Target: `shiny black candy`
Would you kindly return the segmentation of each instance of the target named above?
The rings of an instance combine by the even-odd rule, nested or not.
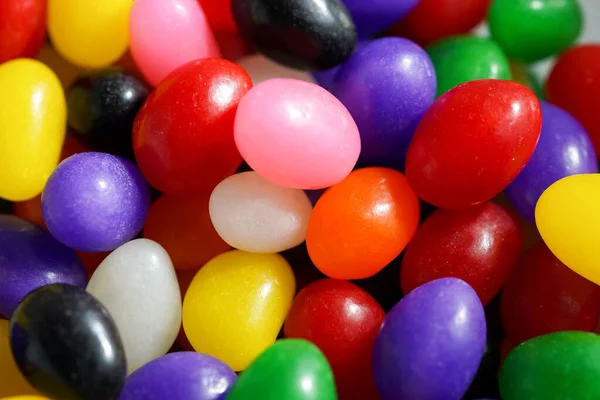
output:
[[[117,69],[109,69],[90,73],[79,78],[72,84],[67,93],[68,122],[76,139],[88,149],[105,152],[133,159],[132,136],[132,129],[135,116],[143,104],[149,93],[149,89],[140,80]]]
[[[293,68],[311,70],[321,70],[333,67],[345,61],[352,53],[357,41],[356,29],[349,13],[340,0],[231,0],[234,18],[243,36],[259,51],[275,61]]]
[[[104,307],[93,297],[84,290],[67,284],[52,284],[40,288],[27,295],[14,312],[10,321],[10,339],[12,352],[22,373],[34,387],[50,397],[65,400],[111,400],[117,398],[126,378],[126,364],[123,346],[115,324]]]

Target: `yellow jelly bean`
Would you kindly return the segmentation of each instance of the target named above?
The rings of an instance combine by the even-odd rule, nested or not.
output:
[[[20,396],[19,399],[24,400],[35,400],[40,398],[19,395],[34,395],[38,393],[35,389],[33,389],[21,374],[15,362],[10,348],[9,339],[9,322],[6,320],[0,320],[0,397],[11,396]]]
[[[0,65],[0,86],[2,93],[0,97],[0,197],[13,201],[22,201],[30,199],[40,194],[49,176],[58,163],[66,129],[66,103],[63,89],[60,82],[54,73],[41,62],[30,59],[16,59]]]
[[[128,21],[132,0],[49,0],[47,17],[48,31],[54,45],[60,54],[72,63],[83,67],[96,68],[107,66],[119,59],[125,52],[128,46]]]
[[[535,213],[537,227],[544,241],[559,260],[580,275],[600,285],[600,232],[598,228],[600,224],[600,174],[583,174],[570,176],[557,181],[546,190],[538,200]]]
[[[291,305],[295,291],[295,278],[289,265],[282,256],[275,254],[258,254],[235,250],[216,256],[201,268],[192,281],[186,294],[183,305],[183,324],[186,335],[195,350],[218,358],[237,371],[243,370],[261,353],[275,341]]]

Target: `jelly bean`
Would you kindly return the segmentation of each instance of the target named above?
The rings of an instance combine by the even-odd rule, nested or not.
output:
[[[303,338],[317,345],[327,358],[332,368],[340,399],[377,399],[377,394],[371,370],[371,352],[373,343],[385,316],[383,309],[368,293],[351,283],[332,279],[323,279],[307,285],[296,297],[288,314],[284,327],[285,336],[289,338]]]
[[[427,51],[435,68],[437,79],[437,97],[462,83],[475,80],[492,79],[511,80],[511,72],[508,60],[498,45],[490,39],[473,36],[458,36],[441,40],[429,47]]]
[[[307,235],[307,248],[313,262],[327,276],[337,279],[360,279],[373,276],[400,254],[416,232],[419,220],[419,201],[406,179],[401,173],[391,169],[374,167],[354,171],[347,178],[324,193],[317,202],[310,220]]]
[[[50,69],[38,61],[27,59],[16,59],[0,65],[0,85],[2,92],[0,99],[0,140],[3,144],[0,154],[0,197],[13,201],[21,201],[31,199],[41,192],[51,172],[57,165],[65,134],[66,112],[64,93],[56,76]]]
[[[526,64],[516,61],[510,59],[509,63],[512,77],[514,81],[520,83],[525,86],[532,90],[540,100],[544,100],[545,96],[544,90],[538,77]]]
[[[236,61],[255,53],[255,52],[247,42],[242,38],[238,32],[223,32],[215,31],[215,37],[223,58],[232,61]],[[226,2],[226,4],[230,4],[230,2]]]
[[[356,29],[348,12],[340,0],[291,0],[284,2],[277,0],[231,0],[233,15],[243,37],[253,44],[258,51],[277,62],[293,68],[315,70],[331,68],[343,62],[351,55],[357,40]]]
[[[234,131],[236,144],[246,162],[259,174],[278,185],[302,189],[319,189],[328,187],[344,179],[356,164],[360,151],[360,139],[358,130],[348,110],[331,94],[319,86],[306,82],[289,79],[271,79],[260,84],[250,90],[240,103],[236,117]]]
[[[43,46],[46,34],[46,1],[42,0],[9,0],[0,2],[0,64],[13,59],[23,57],[36,57],[38,53]]]
[[[136,159],[144,176],[152,186],[164,192],[178,195],[199,193],[213,188],[226,177],[232,175],[240,164],[241,159],[233,138],[234,120],[238,103],[251,86],[250,77],[239,67],[231,62],[220,59],[205,59],[191,62],[179,68],[163,81],[149,97],[137,116],[133,131],[133,143]]]
[[[559,331],[593,331],[600,316],[600,287],[578,275],[558,260],[542,241],[525,254],[505,285],[502,294],[502,318],[504,327],[511,341],[518,344],[537,336]]]
[[[286,250],[298,245],[305,240],[308,223],[312,210],[312,205],[303,190],[282,187],[267,181],[255,172],[251,171],[234,175],[221,182],[211,194],[209,206],[210,218],[217,232],[230,246],[242,250],[259,253],[274,253]]]
[[[132,4],[132,0],[105,0],[101,2],[91,4],[80,0],[48,0],[48,31],[54,46],[61,55],[72,63],[87,68],[98,68],[107,66],[118,60],[126,52],[128,45],[128,19]]]
[[[408,245],[402,264],[400,280],[404,294],[425,283],[438,278],[455,277],[464,280],[476,291],[484,305],[488,304],[498,292],[510,274],[519,256],[523,243],[523,231],[517,218],[501,206],[490,202],[482,204],[462,210],[437,210],[420,226],[414,238]]]
[[[76,250],[92,252],[110,251],[135,237],[141,230],[149,208],[149,191],[138,169],[130,162],[122,158],[104,153],[87,152],[76,154],[61,162],[49,178],[42,197],[42,213],[49,230],[59,241]]]
[[[21,373],[12,355],[9,340],[9,321],[0,319],[0,396],[4,397],[7,396],[26,395],[28,394],[32,395],[37,394],[36,390],[30,386]]]
[[[12,316],[10,324],[10,339],[12,352],[21,371],[32,385],[48,396],[55,398],[70,399],[111,400],[116,398],[125,380],[126,363],[122,344],[116,327],[105,308],[94,298],[80,288],[64,284],[51,284],[38,289],[28,295],[19,305]]]
[[[538,201],[535,213],[537,227],[544,241],[559,260],[577,273],[595,283],[600,285],[600,252],[597,244],[600,239],[596,226],[600,221],[597,204],[600,197],[600,174],[585,174],[566,177],[551,185],[542,195]]]
[[[582,124],[592,139],[597,154],[600,154],[600,114],[597,106],[600,95],[600,45],[583,45],[575,47],[567,51],[560,56],[551,73],[546,84],[546,91],[548,100],[570,113]]]
[[[232,248],[217,234],[210,219],[209,210],[210,191],[196,196],[182,196],[164,195],[154,202],[150,209],[143,232],[144,237],[155,241],[165,248],[169,255],[175,268],[183,270],[197,269],[214,257]]]
[[[131,53],[141,71],[149,82],[156,86],[174,70],[191,61],[204,58],[220,57],[220,51],[213,35],[208,25],[205,14],[196,0],[137,0],[133,3],[129,23],[129,32],[131,43]]]
[[[5,397],[0,400],[51,400],[47,398],[39,396],[14,396],[12,397]]]
[[[324,356],[314,344],[301,339],[285,339],[277,342],[264,351],[242,374],[232,388],[227,396],[227,400],[244,400],[260,396],[260,400],[310,400],[314,399],[325,400],[333,400],[337,399],[332,371]]]
[[[403,158],[416,126],[423,114],[433,104],[436,88],[435,70],[426,52],[414,43],[402,38],[384,38],[376,40],[357,51],[340,69],[335,78],[332,91],[341,102],[348,108],[358,127],[361,139],[361,151],[359,163],[369,165],[384,165],[391,160]]]
[[[350,13],[355,24],[357,32],[360,37],[366,37],[373,36],[381,32],[403,17],[416,7],[421,0],[377,0],[373,1],[359,0],[342,0]]]
[[[105,306],[113,318],[122,338],[126,355],[128,369],[130,373],[146,363],[167,353],[177,336],[181,323],[181,297],[176,275],[167,252],[157,243],[147,239],[137,239],[124,244],[105,258],[93,274],[86,289]]]
[[[228,389],[235,381],[237,376],[229,367],[219,360],[210,356],[193,352],[180,352],[165,355],[148,363],[136,371],[128,378],[118,400],[156,400],[167,399],[190,400],[224,400]]]
[[[598,167],[596,155],[592,142],[583,127],[568,113],[557,107],[545,102],[541,102],[542,117],[543,121],[539,142],[532,157],[523,170],[505,190],[506,196],[510,202],[522,217],[531,222],[535,222],[535,206],[542,193],[553,183],[566,176],[577,174],[594,173],[598,172]]]
[[[467,33],[477,26],[485,17],[490,0],[463,0],[459,1],[451,0],[420,0],[415,8],[390,28],[388,33],[409,39],[423,46],[427,46],[438,40],[453,36]]]
[[[205,14],[211,28],[216,32],[233,32],[237,31],[237,26],[233,18],[230,1],[199,0],[198,1]]]
[[[57,241],[47,232],[34,224],[11,215],[0,215],[0,279],[0,314],[10,317],[19,302],[31,291],[45,285],[53,283],[66,283],[84,288],[87,283],[87,275],[83,266],[73,251]]]
[[[492,80],[469,81],[440,96],[425,114],[418,126],[407,153],[406,175],[412,187],[422,200],[441,208],[460,209],[487,201],[499,193],[515,178],[532,156],[539,139],[542,119],[539,103],[533,92],[521,85],[510,81]]]
[[[48,42],[41,50],[37,59],[50,68],[56,74],[60,81],[63,88],[67,88],[74,82],[78,75],[84,71],[82,68],[70,63],[57,53],[53,46]]]
[[[565,50],[575,42],[581,32],[583,24],[582,12],[577,0],[526,0],[522,1],[506,0],[493,0],[489,9],[488,22],[491,34],[495,41],[499,44],[509,57],[529,63],[541,60]]]
[[[313,83],[315,81],[308,72],[302,71],[284,66],[273,61],[260,54],[253,54],[245,57],[235,62],[248,73],[252,80],[253,85],[256,85],[266,80],[274,78],[285,78],[305,81]]]
[[[333,67],[325,70],[317,71],[313,71],[311,74],[312,76],[318,84],[327,90],[331,92],[334,86],[334,82],[338,72],[344,64],[343,63]],[[363,39],[358,41],[355,47],[353,54],[360,50],[372,42],[372,41],[367,39]]]
[[[91,150],[106,152],[133,159],[133,152],[131,135],[134,119],[149,93],[148,88],[137,79],[116,69],[110,69],[84,75],[74,82],[67,92],[68,120],[69,125],[73,130],[74,136],[85,146]]]
[[[484,351],[486,336],[486,328],[484,310],[474,290],[465,282],[455,278],[442,278],[425,284],[411,292],[394,307],[388,314],[375,341],[373,351],[373,371],[379,392],[383,400],[424,399],[461,399],[475,375]]]
[[[516,347],[509,355],[505,361],[499,375],[499,381],[502,400],[519,400],[523,399],[534,400],[561,399],[594,400],[600,398],[600,337],[595,334],[584,332],[559,332],[535,338]]]
[[[186,335],[195,350],[219,358],[237,372],[243,370],[264,350],[274,342],[291,305],[295,290],[294,276],[289,265],[279,254],[256,254],[233,250],[216,257],[203,266],[194,278],[185,296],[183,307],[183,324]]]

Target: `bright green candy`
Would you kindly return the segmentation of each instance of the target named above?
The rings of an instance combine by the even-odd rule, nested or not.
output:
[[[559,332],[534,338],[520,345],[513,350],[506,359],[500,372],[499,383],[502,400],[546,400],[550,399],[571,400],[600,400],[600,336],[586,332]]]
[[[241,375],[228,394],[225,400],[336,400],[337,398],[333,374],[325,357],[317,347],[308,341],[300,339],[284,339],[276,342],[255,359]]]
[[[438,86],[437,91],[437,97],[459,84],[469,81],[483,79],[498,79],[511,80],[509,61],[499,46],[491,39],[469,36],[456,36],[436,42],[427,51],[433,63],[436,73]]]
[[[494,0],[489,10],[488,18],[489,26],[492,36],[502,48],[509,57],[529,63],[543,59],[558,53],[572,45],[578,37],[582,28],[582,12],[576,0]]]

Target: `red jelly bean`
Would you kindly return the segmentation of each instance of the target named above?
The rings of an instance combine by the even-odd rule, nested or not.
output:
[[[371,370],[371,352],[373,343],[385,316],[383,309],[368,293],[351,283],[344,281],[329,279],[322,279],[307,286],[297,295],[288,314],[284,327],[285,336],[289,338],[304,338],[316,344],[328,359],[334,373],[340,400],[355,399],[377,399],[378,397]]]
[[[46,0],[0,0],[0,63],[16,58],[24,57],[35,58],[43,45],[46,35]]]
[[[404,294],[427,282],[444,277],[455,277],[464,280],[476,291],[484,305],[490,302],[500,289],[510,274],[520,254],[523,242],[523,233],[518,219],[503,207],[490,201],[464,210],[437,210],[419,227],[415,236],[406,249],[401,268],[401,284]]]
[[[251,86],[251,79],[242,68],[229,61],[221,59],[203,59],[188,63],[174,71],[158,85],[149,97],[137,116],[133,130],[133,145],[136,159],[143,175],[150,184],[162,192],[173,194],[196,194],[213,188],[225,178],[233,174],[241,162],[241,157],[235,145],[233,134],[234,119],[239,101]]]
[[[513,343],[518,344],[534,337],[554,332],[570,330],[585,331],[593,331],[600,316],[600,287],[577,274],[557,259],[543,242],[540,242],[523,255],[504,287],[501,300],[501,317],[507,335]]]
[[[234,32],[238,29],[233,17],[231,6],[231,1],[221,0],[198,0],[198,1],[204,12],[211,28],[215,32]]]
[[[570,113],[585,127],[594,144],[596,153],[600,155],[600,45],[583,45],[575,47],[567,51],[560,56],[549,77],[546,87],[547,99]]]
[[[458,86],[439,97],[423,116],[417,128],[408,150],[406,165],[406,176],[417,195],[427,202],[441,208],[462,209],[489,200],[502,191],[522,170],[532,155],[539,139],[542,118],[539,101],[533,92],[524,86],[515,82],[499,80],[476,80]]]
[[[417,6],[406,16],[392,27],[389,31],[390,34],[407,38],[423,46],[427,46],[435,41],[449,36],[467,33],[476,26],[485,18],[490,0],[421,0]]]

